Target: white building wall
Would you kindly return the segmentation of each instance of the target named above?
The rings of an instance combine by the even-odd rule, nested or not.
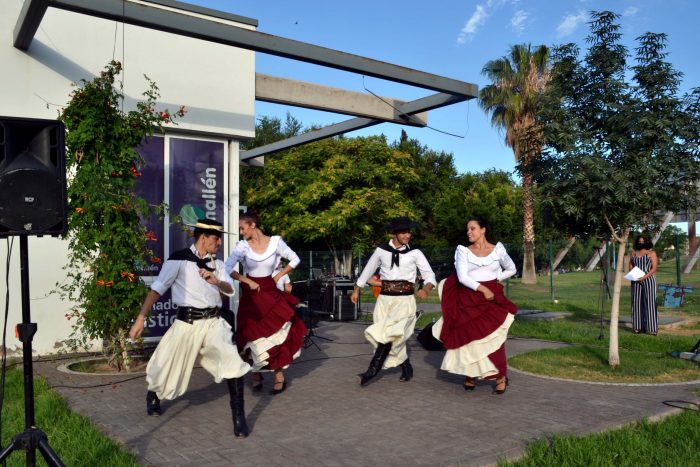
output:
[[[49,8],[28,51],[21,51],[13,47],[13,33],[23,0],[2,0],[0,11],[0,116],[54,119],[69,100],[69,94],[82,79],[91,80],[114,58],[124,64],[124,110],[132,110],[148,86],[143,74],[155,81],[160,90],[162,106],[174,111],[184,104],[188,113],[172,131],[185,131],[192,135],[220,136],[228,142],[254,136],[255,71],[254,52],[123,24],[60,10]],[[50,292],[64,279],[63,267],[67,256],[66,242],[52,237],[29,237],[28,243],[32,321],[38,323],[38,331],[33,341],[33,349],[37,355],[58,352],[72,332],[72,323],[64,316],[72,309],[72,304],[63,302]],[[21,343],[14,337],[13,326],[21,320],[21,287],[19,265],[19,240],[15,237],[10,272],[10,312],[8,322],[7,350],[10,355],[21,351]],[[228,179],[231,199],[238,199],[238,179]],[[0,258],[7,258],[9,242],[0,239]],[[0,296],[5,297],[5,274],[3,270],[0,288]],[[254,26],[211,18],[216,21],[249,28]],[[231,152],[229,161],[238,161],[240,154]],[[231,144],[230,148],[238,150],[238,144]]]

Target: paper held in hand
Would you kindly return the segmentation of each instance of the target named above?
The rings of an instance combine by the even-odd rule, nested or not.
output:
[[[626,279],[632,281],[636,281],[638,280],[645,275],[645,272],[638,267],[635,266],[635,267],[628,272],[624,277]]]

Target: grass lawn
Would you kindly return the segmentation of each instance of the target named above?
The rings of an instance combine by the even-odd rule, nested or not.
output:
[[[557,320],[536,320],[520,318],[516,320],[510,331],[511,336],[536,338],[581,344],[573,348],[544,351],[513,357],[510,362],[512,366],[530,372],[585,380],[617,382],[659,383],[700,379],[700,367],[697,363],[672,357],[670,352],[689,351],[700,338],[698,327],[700,320],[700,274],[694,273],[682,276],[683,285],[693,286],[695,291],[687,295],[681,308],[659,308],[661,317],[676,317],[683,320],[680,324],[661,328],[657,336],[633,334],[628,327],[620,326],[619,333],[620,367],[613,370],[607,364],[610,306],[612,301],[606,300],[601,317],[601,294],[600,272],[579,272],[555,276],[555,298],[559,303],[554,303],[551,298],[548,277],[535,287],[527,287],[514,281],[509,287],[509,297],[522,309],[536,309],[550,311],[566,311],[572,313],[568,318]],[[659,283],[671,283],[675,281],[675,266],[671,261],[660,264],[657,278]],[[629,282],[624,281],[620,301],[621,318],[629,317],[631,308]],[[662,299],[660,291],[659,304]]]
[[[514,462],[499,461],[499,467],[511,466],[515,467],[606,466],[614,467],[635,466],[676,466],[680,467],[700,465],[700,416],[696,405],[695,410],[686,410],[679,414],[671,416],[660,422],[652,423],[645,421],[635,423],[620,429],[581,437],[575,436],[554,436],[550,438],[537,440],[529,445],[524,457]]]
[[[118,444],[106,437],[86,418],[70,411],[64,399],[59,395],[51,390],[43,378],[34,376],[36,425],[48,436],[49,443],[56,453],[67,466],[137,466],[136,459]],[[3,447],[8,445],[13,435],[25,431],[23,371],[21,367],[7,369],[2,421],[2,443]],[[7,459],[7,466],[25,466],[26,450],[15,450]],[[37,465],[47,465],[38,449],[36,451]]]

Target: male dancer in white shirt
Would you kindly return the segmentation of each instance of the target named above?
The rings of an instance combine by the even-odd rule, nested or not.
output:
[[[367,262],[355,285],[351,298],[352,303],[357,303],[360,289],[370,281],[371,285],[381,285],[381,291],[376,301],[373,313],[373,324],[365,330],[365,337],[375,348],[375,353],[366,372],[359,374],[360,384],[364,385],[383,368],[392,368],[400,365],[402,370],[400,381],[409,381],[414,374],[406,350],[406,343],[414,331],[416,320],[416,304],[415,297],[425,299],[433,288],[437,286],[434,274],[422,251],[410,247],[411,229],[417,225],[404,216],[392,219],[386,230],[392,233],[392,238],[389,242],[378,247]],[[414,294],[417,269],[426,283],[423,288]],[[380,271],[380,279],[378,284],[371,279],[378,267]]]
[[[220,316],[222,304],[221,295],[232,296],[234,292],[232,285],[233,281],[225,271],[224,263],[214,257],[222,243],[223,225],[217,221],[206,219],[197,221],[194,231],[195,242],[191,247],[174,253],[164,264],[158,277],[153,283],[140,312],[129,333],[132,340],[140,337],[144,328],[145,319],[160,296],[171,288],[173,301],[177,306],[177,318],[162,338],[148,363],[146,379],[148,384],[147,405],[147,415],[161,415],[160,399],[174,399],[186,391],[195,361],[199,355],[202,367],[213,376],[216,382],[226,379],[229,391],[235,436],[248,436],[249,432],[244,413],[243,376],[251,367],[241,359],[232,338],[231,326]]]

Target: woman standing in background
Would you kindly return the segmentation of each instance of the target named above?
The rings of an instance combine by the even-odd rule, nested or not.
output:
[[[642,270],[645,274],[637,280],[631,282],[631,297],[633,329],[636,334],[642,332],[656,335],[658,331],[658,313],[656,303],[657,284],[655,274],[658,263],[658,257],[653,250],[653,246],[648,236],[640,235],[635,240],[629,263],[629,268],[637,267]]]

